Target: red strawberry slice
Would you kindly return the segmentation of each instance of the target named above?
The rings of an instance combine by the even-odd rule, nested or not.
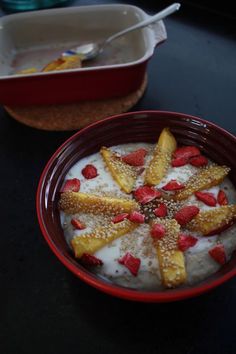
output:
[[[205,204],[209,206],[216,206],[217,200],[216,202],[216,198],[215,198],[213,193],[205,192],[196,192],[194,193],[197,199],[201,201]]]
[[[178,248],[183,252],[192,247],[198,242],[198,239],[196,237],[189,235],[181,234],[179,235],[178,244]]]
[[[174,218],[181,226],[183,226],[187,224],[189,222],[198,214],[200,210],[198,207],[194,206],[184,206],[186,207],[182,207],[180,210],[175,213]]]
[[[224,205],[228,205],[228,199],[224,191],[222,190],[221,189],[218,193],[217,197],[217,201],[219,205],[223,206]]]
[[[78,220],[76,219],[71,219],[71,223],[74,227],[75,229],[82,230],[86,228],[86,226]]]
[[[165,227],[161,224],[156,223],[152,226],[151,231],[151,235],[153,239],[160,239],[164,237],[165,233]]]
[[[78,192],[80,188],[80,180],[76,178],[72,179],[70,179],[66,180],[65,184],[64,185],[60,192]]]
[[[166,184],[166,185],[162,187],[163,190],[168,191],[177,191],[182,189],[186,187],[184,185],[180,183],[175,180],[171,180],[171,181]]]
[[[208,251],[209,255],[218,263],[222,265],[224,265],[226,262],[226,256],[225,249],[223,244],[218,244]]]
[[[97,169],[94,165],[90,164],[87,165],[83,168],[81,172],[83,176],[87,179],[91,179],[96,177],[98,176]]]
[[[189,159],[185,157],[176,157],[178,158],[173,159],[171,163],[172,167],[179,167],[183,166],[187,164]]]
[[[92,266],[99,266],[103,265],[103,264],[102,260],[101,260],[94,256],[87,253],[84,253],[81,257],[80,259],[81,263],[85,264],[83,265]]]
[[[147,150],[143,148],[141,148],[137,150],[126,155],[121,157],[122,161],[130,165],[135,166],[143,166],[144,164],[144,159],[147,153]]]
[[[137,174],[140,175],[146,170],[144,169],[146,168],[142,167],[137,170]]]
[[[197,167],[202,167],[207,165],[208,163],[208,162],[207,158],[201,155],[200,156],[194,157],[189,160],[189,163],[194,166]]]
[[[174,153],[173,152],[173,157],[176,158],[184,158],[188,159],[192,157],[194,157],[200,155],[200,151],[197,147],[193,146],[186,146],[176,149]]]
[[[136,211],[133,211],[128,217],[128,218],[131,222],[138,223],[144,223],[145,219],[145,216],[142,214]]]
[[[137,276],[140,267],[141,261],[139,258],[134,257],[131,253],[127,252],[121,259],[118,259],[118,262],[126,267],[130,271],[132,275]]]
[[[162,193],[154,188],[149,186],[141,186],[134,191],[134,196],[137,201],[142,204],[145,204],[151,201],[156,198],[160,198],[162,195]]]
[[[158,217],[165,217],[167,214],[167,206],[163,203],[162,203],[155,209],[154,210],[154,214]]]
[[[128,213],[123,213],[116,215],[112,220],[113,223],[118,223],[126,219],[129,215]]]

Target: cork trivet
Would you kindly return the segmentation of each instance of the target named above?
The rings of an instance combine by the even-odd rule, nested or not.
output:
[[[30,106],[26,107],[20,106],[5,106],[6,111],[14,118],[18,121],[24,124],[34,128],[45,130],[58,131],[75,130],[106,117],[125,112],[134,106],[142,96],[147,85],[147,78],[146,76],[140,88],[136,91],[126,96],[112,99],[95,101],[84,101],[79,103],[58,105],[50,105]]]

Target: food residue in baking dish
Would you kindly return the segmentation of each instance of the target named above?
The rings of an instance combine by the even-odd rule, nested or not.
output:
[[[11,75],[16,74],[28,74],[40,72],[50,71],[45,69],[45,67],[51,66],[53,71],[58,70],[74,69],[82,67],[95,67],[109,65],[115,65],[128,63],[137,60],[142,57],[143,51],[142,46],[134,41],[131,46],[128,40],[125,38],[120,38],[113,42],[107,45],[103,52],[97,58],[82,62],[82,55],[61,56],[63,55],[61,54],[74,46],[84,43],[73,43],[56,46],[56,45],[50,48],[45,47],[43,48],[38,47],[19,50],[14,54],[11,66]],[[62,67],[56,65],[58,61],[61,61]],[[74,59],[68,59],[72,57]]]

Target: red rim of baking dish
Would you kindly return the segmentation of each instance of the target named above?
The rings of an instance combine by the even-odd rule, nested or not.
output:
[[[38,220],[41,231],[46,241],[53,252],[59,259],[71,272],[91,286],[113,296],[134,301],[149,302],[166,302],[182,300],[200,295],[222,284],[231,278],[236,275],[236,267],[225,274],[221,275],[217,279],[211,280],[207,283],[207,278],[204,282],[204,284],[194,285],[188,288],[182,288],[160,291],[147,291],[135,290],[119,286],[105,281],[89,272],[78,264],[76,265],[72,263],[65,257],[52,239],[45,226],[41,212],[41,192],[44,182],[44,180],[49,168],[57,155],[63,148],[66,145],[77,137],[85,133],[89,130],[94,129],[99,125],[103,124],[106,122],[134,115],[152,115],[156,114],[165,115],[176,117],[180,120],[183,118],[197,121],[202,124],[206,124],[216,129],[225,135],[236,141],[236,137],[224,129],[213,123],[198,117],[182,113],[165,111],[148,110],[142,111],[130,112],[109,117],[89,125],[74,134],[61,145],[50,158],[42,172],[37,189],[36,200],[36,207]]]

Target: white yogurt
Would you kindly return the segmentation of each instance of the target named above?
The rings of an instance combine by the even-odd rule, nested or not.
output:
[[[103,261],[103,266],[95,268],[95,272],[100,276],[117,284],[128,287],[140,289],[158,289],[162,288],[158,259],[150,235],[150,228],[148,224],[142,224],[132,232],[123,236],[109,244],[95,253],[95,256]],[[209,237],[203,237],[196,233],[190,233],[199,239],[196,245],[185,251],[185,261],[187,276],[187,280],[185,284],[193,284],[202,280],[214,273],[221,267],[209,256],[208,251],[220,241],[224,245],[228,260],[236,246],[236,225],[234,225],[220,235],[216,235]],[[132,195],[129,195],[121,191],[118,185],[111,176],[104,163],[99,152],[79,160],[70,170],[65,179],[78,178],[81,182],[80,192],[87,193],[91,193],[99,195],[103,194],[132,199]],[[81,213],[74,215],[67,215],[61,212],[61,221],[67,242],[70,246],[71,239],[75,236],[92,231],[95,226],[99,224],[99,219],[103,216],[97,216]],[[173,178],[182,183],[186,182],[198,169],[188,164],[184,166],[175,168],[170,167],[166,176],[157,187],[161,187]],[[134,257],[140,258],[141,262],[138,274],[136,277],[131,274],[127,268],[118,263],[118,259],[122,257],[125,253],[130,251]],[[125,144],[110,148],[120,154],[125,154],[142,147],[147,149],[148,153],[145,160],[145,166],[150,159],[154,145],[141,143],[135,144]],[[236,202],[236,191],[229,179],[227,177],[222,184],[211,188],[207,190],[216,196],[220,189],[224,189],[231,205]],[[81,173],[82,169],[88,164],[93,164],[97,169],[98,173],[98,177],[91,179],[85,179]],[[212,209],[212,208],[197,200],[195,196],[192,196],[185,201],[185,204],[197,205],[202,210]],[[70,222],[73,217],[76,217],[87,225],[86,230],[74,230]],[[144,184],[144,172],[137,179],[135,189],[139,186]]]

